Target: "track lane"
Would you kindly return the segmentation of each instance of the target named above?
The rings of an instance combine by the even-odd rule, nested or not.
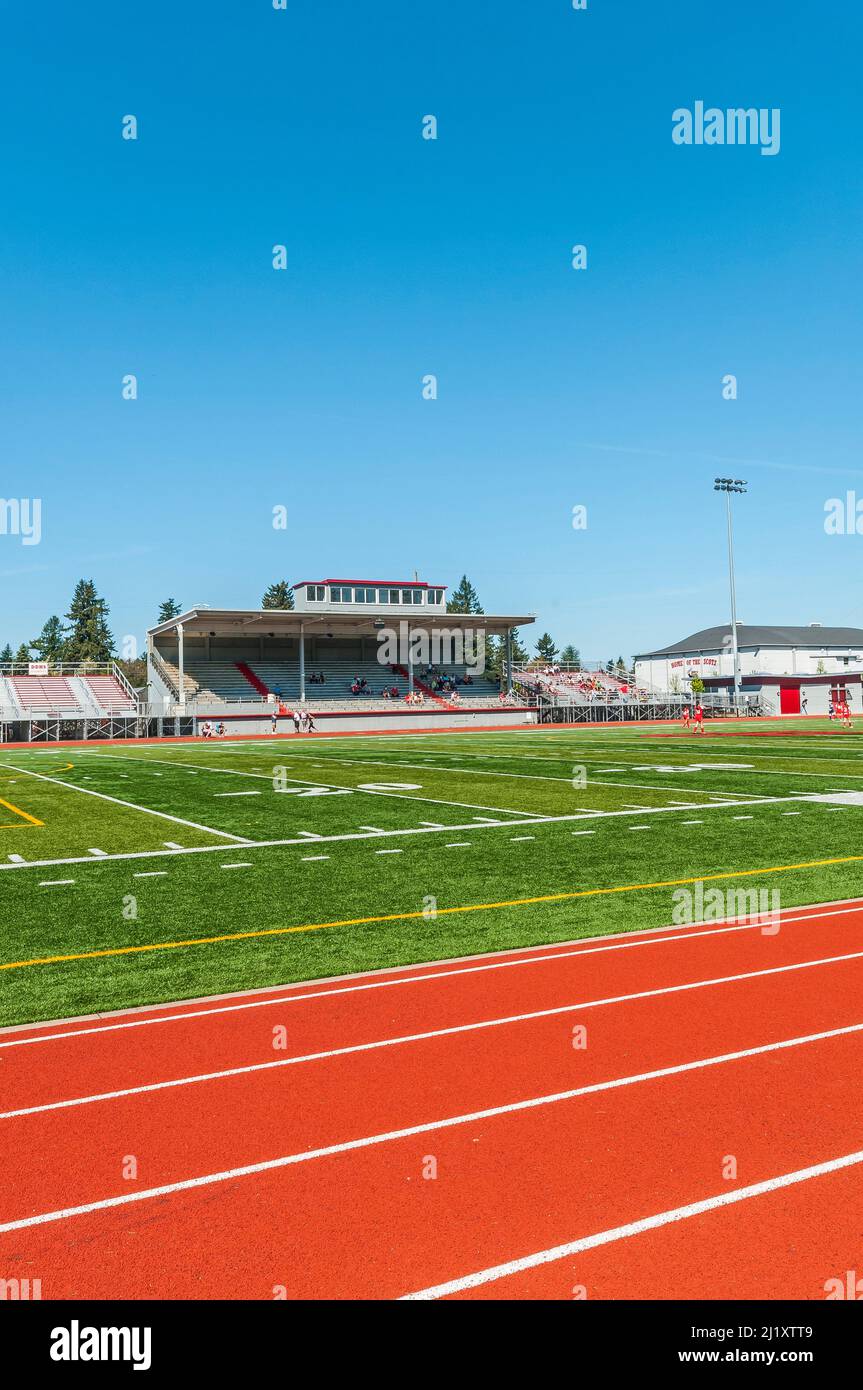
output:
[[[861,1059],[861,1039],[847,1037],[589,1097],[570,1104],[500,1116],[430,1135],[424,1134],[126,1208],[99,1212],[0,1238],[4,1264],[20,1277],[50,1271],[45,1295],[209,1297],[269,1297],[274,1284],[284,1284],[290,1297],[395,1297],[539,1249],[713,1195],[723,1187],[723,1164],[734,1154],[741,1186],[852,1151],[859,1142],[855,1073]],[[422,1170],[433,1156],[438,1177],[425,1181]],[[736,1296],[748,1296],[745,1275],[736,1285]],[[810,1092],[819,1095],[819,1107],[808,1104]],[[632,1241],[618,1252],[624,1264]]]
[[[863,909],[855,904],[824,917],[790,910],[777,935],[764,935],[759,927],[686,928],[614,940],[595,938],[568,947],[540,948],[489,959],[444,964],[270,992],[247,999],[159,1009],[105,1023],[71,1024],[37,1030],[23,1029],[0,1034],[0,1111],[211,1072],[448,1028],[468,1026],[510,1016],[656,989],[665,989],[863,950]],[[274,1052],[274,1028],[286,1030],[286,1051]],[[715,985],[705,985],[701,1007],[708,1010]]]

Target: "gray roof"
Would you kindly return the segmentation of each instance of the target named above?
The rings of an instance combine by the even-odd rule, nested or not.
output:
[[[838,647],[863,648],[863,628],[810,625],[773,627],[737,623],[738,648],[770,648],[809,647],[813,648]],[[692,653],[720,650],[728,646],[731,639],[731,624],[727,623],[701,630],[669,646],[639,655],[636,659],[676,656]]]

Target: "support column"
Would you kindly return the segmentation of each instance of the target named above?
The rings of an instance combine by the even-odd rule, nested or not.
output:
[[[301,619],[300,625],[299,648],[299,665],[300,687],[300,701],[304,703],[306,698],[305,687],[305,656],[304,633],[304,624]]]
[[[407,659],[408,677],[409,691],[413,693],[414,687],[414,677],[413,662],[411,638],[410,627],[408,623],[407,628],[408,642]]]
[[[506,634],[506,654],[507,676],[507,692],[510,697],[513,692],[512,667],[512,629],[507,629]]]
[[[185,696],[184,673],[184,629],[182,623],[177,623],[176,628],[178,635],[178,655],[179,689],[178,696],[180,708],[184,710],[186,701]]]

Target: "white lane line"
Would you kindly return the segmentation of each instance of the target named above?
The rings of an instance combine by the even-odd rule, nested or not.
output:
[[[863,1163],[863,1150],[846,1155],[672,1209],[495,1266],[416,1292],[402,1296],[401,1301],[430,1301],[470,1289],[605,1245],[778,1190]]]
[[[328,855],[317,855],[315,856],[301,856],[301,862],[317,862],[327,860],[331,857]]]
[[[64,886],[76,883],[74,879],[66,879],[62,880],[41,881],[38,886]]]
[[[175,842],[166,842],[168,841],[162,843],[169,849],[177,851],[184,849],[184,847]],[[222,848],[217,846],[216,848]]]
[[[532,835],[528,836],[524,836],[510,837],[510,842],[513,843],[528,841],[533,841],[537,838]]]
[[[99,848],[90,848],[87,853],[97,857],[107,857],[107,852]]]
[[[167,871],[144,871],[132,873],[134,878],[145,878],[161,876],[167,876]]]
[[[67,1108],[125,1098],[183,1086],[215,1081],[350,1055],[406,1045],[544,1018],[644,997],[639,994],[563,1006],[552,1009],[459,1025],[407,1035],[402,1035],[264,1062],[251,1064],[100,1093],[45,1103],[0,1113],[0,1121]],[[563,1094],[567,1098],[598,1092],[645,1080],[649,1080],[817,1041],[863,1032],[863,1023],[857,1023],[777,1042],[759,1045],[700,1061],[684,1063],[609,1081],[591,1083]],[[667,992],[700,986],[671,987]],[[752,978],[742,975],[728,978],[735,980]]]
[[[787,812],[779,813],[784,816],[798,816],[803,813],[799,811],[791,811]]]
[[[470,847],[471,842],[450,842],[445,845],[446,848]]]
[[[751,815],[738,815],[731,818],[736,821],[749,820],[755,818]]]
[[[412,1126],[368,1136],[175,1182],[152,1188],[103,1199],[77,1206],[34,1215],[0,1224],[0,1233],[27,1228],[174,1193],[270,1171],[321,1158],[393,1142],[404,1138],[561,1103],[584,1096],[665,1078],[812,1043],[863,1030],[863,1023],[843,1029],[802,1036],[641,1073],[465,1113]],[[281,1059],[276,1062],[261,1063],[236,1070],[236,1074],[282,1066],[296,1059]],[[49,1109],[92,1102],[90,1097],[43,1107]],[[141,1090],[160,1090],[176,1083],[157,1083]],[[34,1111],[14,1112],[0,1118],[14,1118]],[[92,1097],[93,1101],[114,1096]],[[854,1157],[863,1162],[862,1153]],[[131,1093],[118,1091],[117,1096]],[[737,1196],[747,1190],[739,1189]]]
[[[23,773],[31,777],[61,786],[72,792],[93,796],[111,803],[120,805],[127,809],[161,818],[199,830],[209,834],[220,836],[239,843],[250,844],[246,838],[191,821],[159,810],[129,802],[92,789],[86,789],[77,784],[9,764],[3,764],[4,767]]]
[[[703,820],[694,819],[696,820],[690,820],[682,821],[681,824],[687,826],[704,824]]]
[[[10,861],[23,864],[27,862],[24,857],[19,854],[9,854],[8,857]]]
[[[242,791],[231,792],[213,793],[214,798],[240,797],[257,796],[263,795],[260,791],[250,790],[240,790]]]
[[[597,832],[590,830],[588,831],[576,831],[572,832],[572,836],[578,836],[593,835]]]
[[[384,849],[373,852],[377,855],[381,855],[400,854],[404,851],[400,849]]]
[[[224,870],[228,870],[241,869],[247,867],[253,867],[252,863],[247,861],[247,862],[232,863],[226,864],[221,864],[220,868]]]
[[[379,834],[384,834],[387,832],[379,827],[372,825],[368,825],[360,824],[359,829]]]
[[[643,831],[648,830],[651,828],[648,826],[639,825],[641,826],[636,826],[628,827],[630,833],[638,831]]]
[[[428,963],[446,965],[446,969],[428,970],[422,974],[405,973],[383,979],[362,977],[359,983],[329,983],[327,988],[304,989],[302,994],[281,993],[264,998],[213,1006],[172,1014],[150,1014],[150,1009],[169,1006],[141,1006],[146,1016],[124,1021],[80,1028],[57,1033],[36,1034],[0,1041],[0,1049],[56,1041],[97,1033],[119,1031],[265,1007],[279,1007],[337,995],[430,982],[489,971],[552,963],[567,959],[683,942],[695,939],[761,930],[760,919],[736,924],[695,923],[683,929],[667,926],[609,937],[602,944],[562,943],[560,949],[548,948],[538,955],[528,956],[519,954],[524,948],[465,957],[467,961],[480,960],[480,964],[460,965],[446,961]],[[830,917],[841,917],[860,912],[863,901],[851,898],[841,907],[801,906],[796,916],[781,914],[783,926],[812,921],[819,923]],[[0,1037],[17,1029],[13,1026],[0,1029]],[[286,990],[303,988],[302,982],[282,987]],[[54,1020],[51,1026],[59,1026],[73,1020]],[[47,1025],[16,1025],[25,1029]],[[662,935],[669,931],[676,932],[673,936]],[[122,1013],[138,1013],[134,1008]]]

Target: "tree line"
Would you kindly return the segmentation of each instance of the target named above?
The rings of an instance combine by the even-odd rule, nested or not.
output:
[[[108,624],[109,608],[106,600],[99,595],[92,579],[82,579],[77,582],[65,620],[55,613],[47,619],[37,637],[13,650],[8,641],[0,653],[0,663],[42,661],[53,663],[105,663],[116,659],[132,680],[140,675],[139,685],[144,678],[139,669],[144,659],[132,660],[117,654],[115,640]],[[513,664],[524,665],[533,660],[579,666],[581,659],[579,650],[570,643],[559,649],[547,631],[537,639],[533,658],[515,631],[512,635]],[[484,610],[473,583],[465,575],[451,592],[445,609],[452,613],[484,615]],[[262,609],[290,611],[294,609],[294,598],[287,580],[279,580],[269,585],[262,596]],[[505,657],[505,639],[491,637],[486,642],[486,670],[493,675],[498,675]],[[173,597],[159,604],[157,623],[166,623],[179,616],[182,609]],[[607,661],[606,670],[610,673],[625,673],[627,669],[623,656]]]
[[[559,650],[549,632],[542,633],[535,643],[535,653],[532,657],[515,631],[512,636],[512,652],[514,665],[526,665],[532,661],[539,660],[548,664],[559,663],[580,667],[582,659],[579,649],[569,642]],[[476,589],[464,574],[461,580],[452,592],[447,604],[447,612],[483,614],[484,610],[481,604]],[[502,663],[505,659],[505,639],[489,638],[486,643],[486,669],[494,675],[499,674]],[[628,669],[622,655],[615,660],[609,658],[605,670],[611,674],[626,674]]]

